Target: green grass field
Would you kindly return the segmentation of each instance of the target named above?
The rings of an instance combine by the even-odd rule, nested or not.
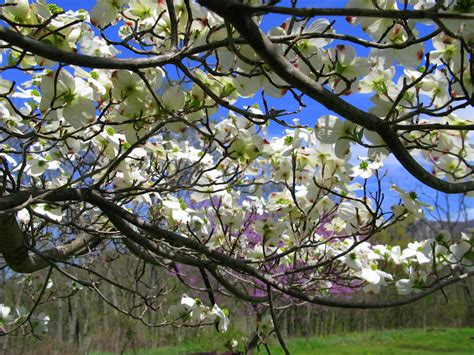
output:
[[[386,354],[437,354],[441,353],[452,354],[469,354],[474,355],[474,328],[463,329],[437,329],[424,331],[416,329],[400,330],[373,331],[365,333],[354,333],[341,336],[331,336],[320,338],[298,339],[292,339],[286,342],[291,353],[299,355],[310,354]],[[202,338],[197,342],[187,342],[178,346],[157,348],[157,349],[131,351],[125,354],[147,355],[164,354],[168,355],[175,354],[185,354],[194,352],[215,351],[220,352],[225,351],[225,347],[218,345],[223,343],[216,338],[208,339]],[[284,353],[273,339],[270,348],[271,354],[280,354]],[[266,350],[261,348],[259,354],[267,354]]]
[[[398,354],[437,354],[441,353],[458,354],[474,354],[474,329],[455,329],[424,331],[420,330],[396,330],[362,333],[356,333],[345,336],[333,336],[317,339],[313,339],[307,342],[303,339],[295,339],[288,342],[289,349],[294,354]],[[279,348],[272,349],[272,353],[278,354],[282,352]]]

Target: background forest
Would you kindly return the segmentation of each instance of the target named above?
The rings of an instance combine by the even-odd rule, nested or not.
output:
[[[47,354],[86,353],[95,351],[121,353],[126,350],[141,349],[151,349],[162,346],[179,344],[188,341],[219,342],[229,344],[233,340],[248,342],[256,332],[255,323],[258,310],[234,299],[225,298],[219,301],[232,311],[230,332],[218,334],[213,327],[147,327],[144,323],[116,310],[110,311],[110,305],[95,292],[84,289],[79,285],[73,285],[74,293],[64,294],[61,285],[71,281],[58,274],[48,286],[47,295],[38,308],[37,314],[49,315],[48,332],[38,337],[9,336],[1,338],[1,354]],[[278,310],[278,317],[283,334],[288,338],[301,337],[307,338],[354,332],[366,332],[371,330],[420,328],[427,331],[458,327],[474,327],[474,280],[469,278],[464,281],[448,287],[417,302],[402,307],[368,310],[330,308],[307,304],[303,306],[298,304]],[[133,275],[127,284],[131,287],[138,287],[134,279],[150,288],[170,292],[165,309],[176,302],[186,289],[179,279],[196,289],[204,287],[199,276],[191,269],[181,271],[180,275],[163,274],[161,270],[146,266],[141,260],[111,252],[103,257],[103,269],[98,271],[108,278],[124,282]],[[455,238],[459,236],[459,231],[474,227],[474,221],[430,221],[424,220],[407,227],[397,226],[376,235],[381,244],[396,240],[402,245],[440,230],[449,230]],[[3,269],[1,274],[2,296],[12,304],[33,305],[37,294],[29,294],[27,285],[35,284],[42,285],[46,272],[21,277],[12,277]],[[132,311],[136,295],[110,286],[111,303],[125,305]],[[348,298],[370,301],[375,295],[359,293],[353,296],[348,288],[345,292]],[[160,313],[154,313],[155,319],[145,319],[144,322],[159,323]],[[203,292],[199,295],[204,300],[207,294]]]

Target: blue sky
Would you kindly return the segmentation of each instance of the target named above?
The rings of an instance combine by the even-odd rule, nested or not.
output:
[[[424,186],[414,178],[392,157],[384,162],[385,166],[389,172],[384,180],[383,186],[387,194],[387,204],[392,204],[397,202],[396,195],[389,191],[389,187],[394,183],[409,191],[416,191],[421,196],[425,195],[431,198],[437,192]],[[303,124],[314,127],[318,116],[332,113],[313,100],[306,100],[307,107],[301,112],[294,116],[299,118]],[[89,10],[94,6],[96,0],[85,0],[79,1],[67,0],[49,1],[53,2],[67,10],[76,10],[82,8]],[[326,0],[316,2],[311,0],[299,0],[299,6],[315,6],[315,2],[319,7],[343,7],[347,0]],[[364,36],[359,26],[351,26],[342,18],[337,18],[337,23],[336,28],[338,32],[348,32],[352,35],[358,36],[359,35]],[[350,102],[363,109],[368,109],[370,104],[368,95],[353,95],[347,98]],[[294,102],[291,96],[288,94],[281,99],[269,101],[270,106],[280,107],[294,107]],[[274,16],[264,21],[263,26],[264,30],[267,30],[271,27],[281,24],[286,18],[286,16]],[[468,207],[471,212],[471,218],[474,218],[474,199],[468,199]],[[276,135],[280,135],[282,127],[270,127],[270,134]],[[364,155],[364,150],[360,148],[355,148],[353,154],[353,159],[360,155]],[[452,209],[457,212],[457,197],[450,197],[453,205]],[[363,55],[367,53],[367,49],[361,48],[357,48],[359,55]],[[473,109],[464,111],[463,115],[470,116],[474,114]],[[242,105],[252,104],[252,101],[245,100]],[[281,6],[288,5],[290,1],[284,1]],[[127,53],[122,53],[122,56],[127,56]],[[290,116],[287,121],[292,121]]]

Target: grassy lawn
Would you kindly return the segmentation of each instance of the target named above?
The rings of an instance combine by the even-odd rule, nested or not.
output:
[[[376,331],[364,333],[354,333],[341,336],[330,336],[321,338],[297,339],[291,339],[286,343],[292,354],[339,354],[431,354],[447,353],[452,354],[469,354],[474,355],[474,328],[462,329],[438,329],[425,331],[416,329]],[[131,351],[125,354],[147,355],[164,354],[168,355],[175,354],[183,354],[202,351],[225,351],[224,347],[219,345],[224,342],[216,338],[210,339],[201,339],[195,343],[189,342],[177,346],[163,347],[154,349]],[[279,354],[283,353],[274,340],[270,348],[272,354]],[[266,354],[265,350],[261,348],[260,354]]]
[[[425,331],[421,330],[396,330],[349,334],[346,336],[333,336],[317,339],[312,339],[307,342],[303,339],[294,339],[288,342],[289,349],[294,354],[398,354],[437,354],[441,353],[460,354],[474,354],[474,329],[454,329]],[[283,353],[279,348],[272,348],[272,353],[278,354]]]

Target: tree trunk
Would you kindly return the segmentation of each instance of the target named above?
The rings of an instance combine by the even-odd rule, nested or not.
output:
[[[63,326],[64,312],[63,301],[60,297],[58,300],[57,325],[57,335],[56,333],[57,338],[61,343],[64,341],[63,336]]]

